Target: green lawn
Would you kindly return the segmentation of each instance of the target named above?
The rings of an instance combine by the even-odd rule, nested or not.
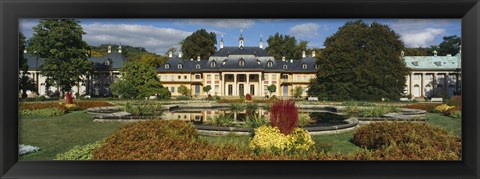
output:
[[[439,113],[428,113],[427,112],[426,117],[428,120],[427,122],[433,125],[433,126],[437,126],[445,129],[456,135],[461,137],[461,124],[462,120],[461,119],[457,119],[445,116],[443,114]]]
[[[36,146],[40,148],[38,152],[21,156],[19,160],[52,160],[57,153],[62,153],[77,145],[83,145],[104,139],[106,137],[119,127],[126,123],[113,122],[101,123],[94,123],[92,116],[84,111],[76,111],[58,117],[44,118],[27,117],[19,119],[19,143]]]

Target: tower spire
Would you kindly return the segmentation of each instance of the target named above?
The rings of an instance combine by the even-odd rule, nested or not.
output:
[[[244,46],[243,30],[244,29],[240,29],[241,35],[240,33],[239,44],[239,48],[243,48]]]
[[[260,35],[260,37],[259,48],[263,49],[263,44],[262,35]]]
[[[221,36],[220,45],[220,49],[222,49],[224,47],[223,34]]]

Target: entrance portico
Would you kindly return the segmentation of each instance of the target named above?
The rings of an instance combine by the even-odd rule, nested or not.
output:
[[[224,90],[223,93],[227,96],[237,96],[249,94],[253,96],[263,95],[263,90],[258,89],[263,85],[259,83],[261,83],[262,73],[260,72],[222,72],[223,85],[222,83],[222,85]]]

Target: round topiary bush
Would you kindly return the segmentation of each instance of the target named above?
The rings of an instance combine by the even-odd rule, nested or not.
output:
[[[440,128],[430,126],[429,124],[421,123],[393,122],[379,122],[360,127],[354,134],[353,139],[354,144],[364,148],[375,150],[371,156],[379,155],[373,158],[393,159],[452,159],[456,160],[460,159],[461,153],[461,139]],[[370,155],[367,153],[363,153],[364,157]],[[360,158],[364,160],[369,158]]]

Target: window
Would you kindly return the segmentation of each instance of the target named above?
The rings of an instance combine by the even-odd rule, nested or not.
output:
[[[255,85],[250,85],[250,93],[253,97],[255,94]]]
[[[219,85],[215,85],[215,93],[218,93],[219,91]]]
[[[318,65],[315,65],[315,69],[318,69]]]
[[[187,79],[187,76],[185,74],[184,79]]]
[[[183,65],[182,64],[178,64],[177,67],[178,69],[182,69],[183,67]]]
[[[416,80],[420,80],[421,78],[421,74],[414,74],[414,75],[413,79]]]
[[[196,69],[200,69],[200,64],[197,64],[196,67]]]
[[[288,79],[288,75],[282,75],[282,79]]]
[[[210,65],[212,68],[216,67],[216,62],[214,61],[213,60],[210,64]]]
[[[287,69],[287,65],[283,65],[283,69]]]
[[[201,79],[201,75],[197,74],[196,76],[195,74],[195,79]]]
[[[171,75],[171,79],[173,82],[174,78],[174,75]]]
[[[178,75],[178,79],[181,79],[181,75]]]
[[[207,80],[211,80],[211,75],[207,75]]]
[[[302,66],[303,69],[306,69],[307,67],[306,63],[305,65],[304,63]]]
[[[303,80],[306,81],[307,80],[307,76],[303,76]]]
[[[174,87],[170,87],[170,92],[173,93],[175,92],[175,88]]]
[[[219,75],[215,75],[215,80],[219,80]]]
[[[297,81],[300,81],[300,76],[297,76]]]
[[[276,75],[272,75],[271,78],[272,80],[276,80],[277,76],[276,78]]]
[[[273,66],[273,62],[272,61],[268,61],[267,63],[267,67],[272,67]]]
[[[245,61],[243,59],[239,61],[239,66],[244,66],[245,65]]]
[[[169,64],[165,64],[165,69],[169,69]]]

